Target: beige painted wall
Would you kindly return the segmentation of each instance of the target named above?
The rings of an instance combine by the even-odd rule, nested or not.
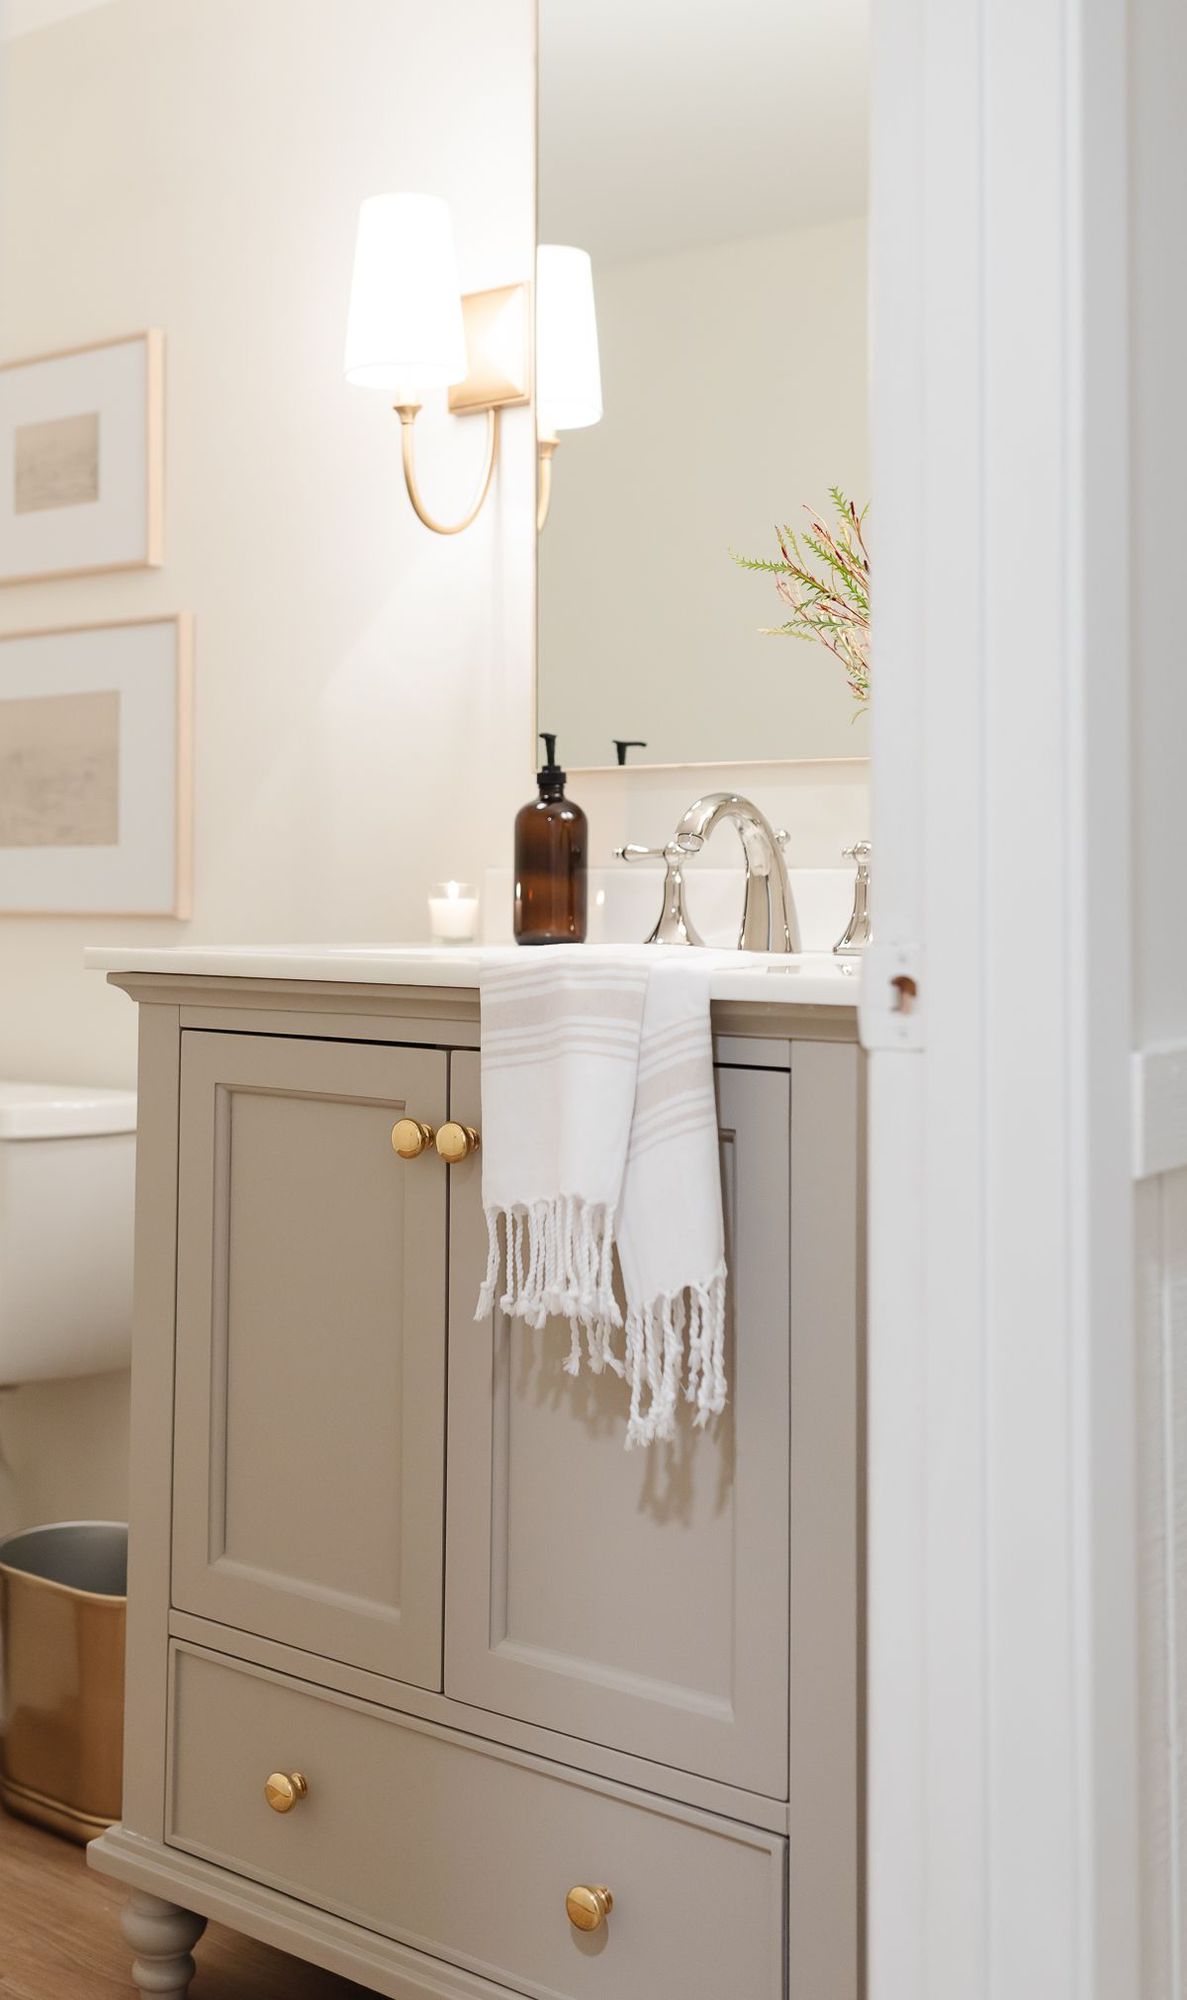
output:
[[[133,1075],[134,1010],[79,968],[88,939],[376,939],[422,934],[427,881],[473,871],[490,829],[508,830],[528,772],[531,547],[523,531],[534,464],[530,413],[509,413],[496,503],[456,542],[432,537],[415,521],[400,485],[398,426],[382,398],[343,383],[342,346],[358,201],[372,191],[405,186],[446,194],[453,208],[465,285],[529,275],[532,238],[531,0],[437,0],[118,0],[8,46],[0,262],[0,351],[9,358],[154,324],[166,330],[167,538],[163,570],[8,590],[0,595],[0,630],[187,608],[196,615],[196,867],[193,923],[0,921],[0,1072],[126,1082]],[[425,488],[443,510],[463,499],[482,448],[482,429],[425,413]]]
[[[866,308],[866,224],[858,218],[720,243],[594,270],[605,415],[594,428],[563,434],[555,463],[553,504],[540,552],[541,722],[559,731],[567,765],[613,763],[615,736],[647,740],[651,760],[855,757],[869,752],[868,719],[858,714],[839,665],[820,647],[760,634],[787,617],[769,577],[741,572],[728,551],[774,558],[776,521],[803,527],[805,501],[830,516],[829,488],[837,484],[862,506],[869,491]]]
[[[127,1517],[128,1376],[115,1373],[58,1383],[35,1383],[0,1391],[0,1535],[49,1521],[82,1518],[123,1520]]]

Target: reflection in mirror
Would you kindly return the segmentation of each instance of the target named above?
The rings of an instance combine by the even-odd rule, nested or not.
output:
[[[864,757],[869,729],[840,664],[822,645],[762,633],[788,619],[771,575],[739,568],[730,553],[778,558],[778,526],[807,526],[806,505],[830,519],[833,486],[864,506],[868,490],[866,353],[867,0],[600,0],[596,8],[539,0],[539,128],[538,425],[540,436],[539,727],[557,731],[567,766]]]

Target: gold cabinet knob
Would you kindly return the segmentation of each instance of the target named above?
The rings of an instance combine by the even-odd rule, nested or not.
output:
[[[425,1152],[432,1143],[434,1136],[433,1128],[425,1122],[409,1117],[403,1117],[393,1125],[391,1139],[393,1148],[400,1157],[407,1160],[415,1159]]]
[[[602,1925],[613,1907],[613,1895],[607,1887],[578,1885],[569,1890],[565,1901],[566,1913],[574,1927],[585,1932],[595,1931]]]
[[[267,1804],[277,1813],[289,1813],[308,1793],[308,1782],[300,1771],[290,1773],[274,1772],[267,1778],[264,1789]]]
[[[480,1146],[480,1134],[475,1128],[451,1120],[441,1126],[436,1135],[436,1149],[440,1157],[450,1165],[458,1163],[473,1154]]]

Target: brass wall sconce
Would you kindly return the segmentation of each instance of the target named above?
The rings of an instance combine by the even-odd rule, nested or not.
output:
[[[395,191],[366,199],[360,206],[345,354],[345,375],[350,384],[387,391],[401,423],[403,473],[410,502],[420,521],[434,533],[453,536],[474,523],[489,494],[498,458],[501,410],[531,402],[532,331],[529,319],[529,287],[523,283],[462,295],[448,204],[438,197]],[[542,245],[537,252],[536,323],[538,470],[537,528],[544,527],[551,501],[553,461],[561,432],[599,423],[603,409],[591,262],[588,253],[570,246]],[[451,413],[487,416],[486,451],[476,498],[460,520],[443,523],[429,510],[421,494],[415,461],[414,428],[427,391],[446,388]]]
[[[345,374],[351,384],[388,391],[401,424],[403,472],[410,501],[421,523],[438,535],[460,534],[475,521],[489,493],[497,461],[501,410],[531,401],[528,286],[523,283],[461,295],[448,204],[436,197],[394,192],[366,199],[360,209],[345,357]],[[458,415],[485,414],[488,423],[485,459],[476,499],[461,519],[448,523],[438,520],[424,504],[416,473],[413,432],[427,389],[447,388],[449,410]]]

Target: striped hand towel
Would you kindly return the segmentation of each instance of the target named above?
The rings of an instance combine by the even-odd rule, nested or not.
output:
[[[489,1231],[489,1263],[476,1317],[485,1319],[498,1299],[503,1311],[539,1328],[551,1314],[568,1318],[571,1330],[568,1372],[614,1370],[630,1387],[627,1446],[673,1438],[681,1389],[702,1425],[725,1407],[725,1260],[708,980],[717,954],[650,948],[543,947],[486,968],[481,976],[483,1148],[483,1195]],[[615,1295],[614,1252],[622,1270],[625,1316]]]

